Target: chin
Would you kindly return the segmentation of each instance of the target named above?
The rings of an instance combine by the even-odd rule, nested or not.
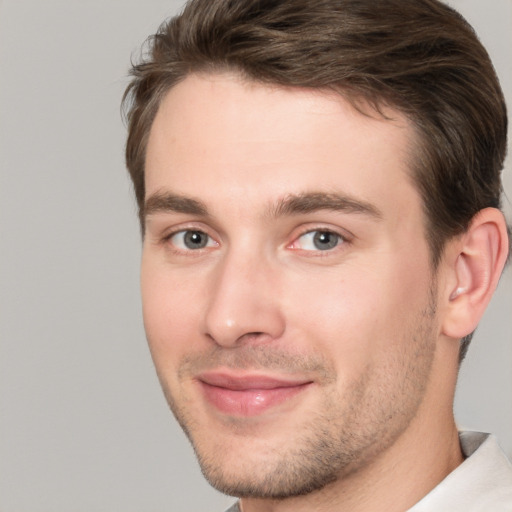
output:
[[[312,493],[321,489],[338,479],[339,475],[330,467],[320,467],[318,463],[305,465],[303,460],[298,464],[294,461],[283,459],[279,461],[261,461],[255,464],[250,456],[245,459],[242,464],[236,464],[230,465],[229,463],[209,460],[204,457],[198,456],[199,461],[203,474],[212,487],[225,494],[241,498],[271,499],[280,500]]]

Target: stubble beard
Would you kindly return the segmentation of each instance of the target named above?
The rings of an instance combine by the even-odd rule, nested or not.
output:
[[[409,343],[401,343],[402,348],[377,368],[369,368],[340,394],[330,385],[337,377],[327,363],[315,357],[307,360],[294,358],[283,354],[271,354],[255,349],[247,348],[235,355],[237,362],[231,366],[238,368],[249,367],[300,369],[298,368],[321,368],[326,391],[319,411],[298,425],[298,431],[289,433],[286,442],[272,448],[272,454],[263,459],[257,454],[239,452],[236,464],[226,464],[231,446],[218,446],[214,451],[200,441],[200,430],[208,428],[194,420],[185,403],[180,405],[161,376],[162,387],[172,411],[192,444],[204,476],[212,486],[222,493],[242,498],[274,499],[279,500],[308,494],[319,490],[364,468],[396,442],[415,416],[423,398],[428,382],[435,351],[435,312],[434,293],[431,289],[430,303],[413,323],[417,328],[408,334]],[[220,360],[224,357],[211,353],[183,363],[181,375],[187,374],[191,366],[198,366],[204,361]],[[401,373],[399,379],[393,372]]]

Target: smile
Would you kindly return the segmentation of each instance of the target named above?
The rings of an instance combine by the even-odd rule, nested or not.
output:
[[[263,413],[288,401],[305,390],[313,383],[309,380],[285,380],[257,375],[248,375],[236,376],[224,373],[211,372],[200,375],[198,379],[204,396],[208,403],[212,405],[221,413],[233,416],[255,416]]]

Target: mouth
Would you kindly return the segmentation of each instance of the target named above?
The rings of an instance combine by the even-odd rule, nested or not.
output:
[[[269,376],[253,374],[239,374],[220,372],[207,372],[196,377],[199,383],[206,401],[221,413],[232,416],[240,416],[247,417],[259,415],[288,402],[299,394],[303,392],[313,384],[312,380],[300,379],[286,379]]]

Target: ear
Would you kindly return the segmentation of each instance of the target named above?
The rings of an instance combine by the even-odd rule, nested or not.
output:
[[[509,245],[506,222],[502,213],[494,208],[487,208],[482,210],[473,218],[467,231],[453,242],[450,248],[449,265],[449,275],[446,292],[447,307],[442,324],[442,331],[446,336],[459,339],[473,332],[477,326],[496,288],[508,255]]]

